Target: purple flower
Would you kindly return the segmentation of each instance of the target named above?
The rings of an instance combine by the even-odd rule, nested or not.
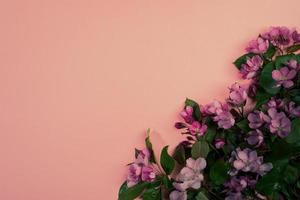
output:
[[[289,115],[291,117],[300,117],[300,106],[297,106],[297,108],[295,103],[291,101],[290,103],[285,106],[285,110]]]
[[[292,39],[293,39],[295,43],[299,43],[300,41],[300,33],[296,32],[298,31],[293,31],[292,35],[291,33]]]
[[[146,148],[141,151],[139,153],[136,159],[135,163],[141,165],[148,165],[149,163],[150,155],[151,155],[149,150]]]
[[[225,191],[226,192],[228,196],[224,199],[229,200],[242,200],[242,194],[241,192],[248,187],[253,188],[255,187],[257,181],[249,176],[244,176],[236,177],[238,176],[233,176],[229,181],[224,184],[225,188],[226,188]]]
[[[140,177],[142,169],[142,167],[137,164],[134,163],[129,166],[129,172],[127,176],[127,186],[130,187],[134,186],[135,185],[140,181]]]
[[[272,78],[277,82],[276,87],[280,87],[282,84],[284,88],[289,88],[293,86],[294,84],[292,80],[296,75],[298,73],[294,70],[289,70],[288,67],[283,67],[279,70],[273,70],[272,73]]]
[[[248,144],[253,145],[255,145],[255,147],[258,147],[263,143],[264,139],[263,134],[260,130],[256,129],[256,130],[251,131],[248,133],[249,135],[247,139]]]
[[[256,151],[251,151],[251,150],[247,148],[243,150],[240,150],[239,147],[236,151],[232,152],[231,156],[230,161],[235,169],[229,174],[233,175],[237,175],[238,171],[249,172],[257,173],[263,176],[264,174],[272,169],[272,165],[271,163],[267,163],[263,164],[263,158],[262,156],[258,157]]]
[[[247,92],[245,87],[241,86],[237,83],[235,83],[228,89],[230,90],[228,102],[229,103],[235,106],[241,106],[245,105],[247,98]]]
[[[271,27],[270,30],[262,35],[263,38],[268,40],[271,41],[272,44],[278,46],[286,46],[290,44],[291,40],[291,34],[289,29],[285,27]]]
[[[277,99],[273,97],[268,101],[266,108],[267,106],[267,109],[271,108],[280,109],[284,108],[285,102],[281,99]]]
[[[256,55],[251,58],[247,58],[247,60],[245,64],[242,64],[240,73],[241,73],[243,78],[246,79],[250,79],[254,78],[257,74],[259,70],[262,66],[263,65],[263,61],[261,57],[258,55]]]
[[[186,106],[184,110],[183,111],[182,110],[180,114],[181,116],[185,121],[185,122],[190,124],[194,121],[193,116],[193,108],[190,106]]]
[[[229,105],[225,103],[223,105],[221,102],[217,101],[213,101],[213,102],[203,107],[203,114],[212,116],[214,121],[217,122],[218,126],[221,128],[227,129],[231,128],[234,124],[235,122],[234,118],[230,112],[229,109]]]
[[[251,53],[255,53],[259,54],[264,53],[266,52],[269,46],[269,41],[264,39],[265,38],[259,37],[257,39],[250,41],[246,49],[247,52]]]
[[[218,126],[219,127],[224,129],[228,129],[232,127],[234,125],[235,121],[234,117],[232,115],[229,111],[223,111],[213,118],[213,120],[217,122]]]
[[[291,59],[285,64],[292,69],[299,71],[300,69],[300,64],[296,61],[298,60],[292,59]]]
[[[255,99],[257,91],[257,86],[255,82],[252,82],[249,86],[247,90],[247,93],[248,97],[249,97],[253,99]]]
[[[205,134],[203,133],[205,133],[207,129],[207,125],[203,124],[199,123],[201,122],[196,121],[195,120],[189,128],[189,132],[190,131],[192,135],[199,135],[201,136]]]
[[[183,192],[175,190],[171,192],[169,196],[170,200],[187,200],[187,193],[185,191]]]
[[[177,175],[176,180],[178,182],[173,183],[174,187],[178,190],[180,191],[184,191],[189,188],[198,189],[201,187],[201,182],[202,182],[204,178],[202,172],[202,170],[206,167],[206,163],[205,159],[200,157],[201,158],[199,158],[195,160],[191,158],[187,159],[186,163],[186,167],[182,168],[179,174]]]
[[[143,166],[142,169],[141,177],[142,181],[150,182],[154,181],[156,176],[154,172],[154,169],[150,166]]]
[[[216,140],[215,138],[214,145],[216,149],[220,149],[225,145],[225,141],[224,138],[217,138]]]
[[[186,128],[186,124],[181,122],[176,122],[175,124],[175,128],[180,129]]]
[[[256,129],[260,127],[266,122],[270,121],[269,117],[265,114],[263,112],[259,111],[258,112],[257,110],[249,114],[247,118],[249,122],[249,127],[253,129]]]
[[[284,112],[276,112],[278,111],[274,108],[270,108],[268,111],[268,115],[269,115],[271,119],[269,127],[271,133],[275,134],[282,138],[287,137],[291,130],[291,121],[286,116]]]

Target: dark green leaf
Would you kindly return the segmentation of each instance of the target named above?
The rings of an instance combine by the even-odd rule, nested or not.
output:
[[[242,55],[242,56],[235,60],[233,64],[237,67],[236,68],[240,70],[242,66],[242,64],[246,63],[247,59],[250,58],[256,54],[250,53],[249,53]]]
[[[150,158],[150,162],[155,163],[156,163],[156,161],[154,153],[152,144],[150,138],[150,129],[148,129],[147,132],[147,136],[145,140],[145,144],[147,148],[150,152],[151,156]]]
[[[284,173],[284,179],[287,183],[292,184],[298,179],[298,169],[296,167],[289,165],[288,165],[285,170]]]
[[[287,137],[285,138],[288,143],[298,145],[296,146],[300,146],[300,118],[297,118],[292,121],[292,127],[291,131]]]
[[[248,120],[247,119],[243,119],[243,120],[235,124],[239,127],[239,128],[245,132],[248,132],[249,128],[248,124],[249,124]]]
[[[144,192],[143,197],[142,199],[145,200],[161,200],[161,192],[160,188],[150,188],[148,189]]]
[[[208,128],[204,136],[205,140],[209,143],[212,143],[213,139],[214,140],[216,133],[216,126],[212,125],[208,125]]]
[[[293,45],[289,47],[288,47],[286,51],[288,52],[286,53],[292,53],[297,51],[300,50],[300,44],[296,44],[294,45]]]
[[[195,142],[192,147],[191,153],[193,158],[196,159],[200,157],[206,158],[206,157],[210,150],[209,147],[208,143],[204,140],[200,140],[200,141]]]
[[[119,200],[133,200],[141,195],[142,193],[149,184],[150,183],[142,182],[136,185],[129,188],[121,193],[119,197]]]
[[[293,54],[289,54],[287,55],[277,56],[275,61],[275,65],[276,69],[280,69],[283,65],[287,65],[285,64],[291,59],[296,59],[296,56]]]
[[[161,166],[162,166],[164,170],[167,175],[171,174],[171,173],[173,170],[175,166],[175,161],[168,153],[168,146],[165,146],[162,150],[160,160]]]
[[[119,195],[118,193],[119,199],[122,194],[123,193],[128,189],[127,185],[127,181],[125,181],[121,186],[119,190]]]
[[[272,62],[263,67],[259,81],[260,86],[264,88],[268,93],[274,95],[278,93],[280,89],[280,87],[275,87],[275,85],[276,81],[272,78],[272,72],[274,69],[274,63]]]
[[[269,47],[266,53],[264,53],[264,57],[270,59],[275,55],[276,51],[276,49],[272,43],[270,43]]]
[[[298,105],[300,105],[300,95],[296,96],[291,99]]]
[[[209,172],[209,176],[212,182],[216,185],[220,185],[224,183],[227,179],[228,177],[229,165],[222,160],[218,160],[212,165]]]
[[[173,156],[173,158],[179,163],[177,164],[184,165],[186,160],[185,154],[185,150],[183,145],[181,144],[180,144],[175,148]]]
[[[170,179],[169,180],[168,176],[163,176],[162,179],[162,183],[165,187],[166,185],[166,188],[171,188],[172,187],[172,183]]]
[[[203,192],[199,192],[196,197],[195,200],[209,200]]]
[[[195,119],[200,120],[201,118],[201,113],[200,108],[198,103],[191,99],[187,98],[186,98],[185,102],[185,106],[191,106],[193,109],[193,115]]]
[[[272,95],[269,94],[264,91],[264,89],[260,88],[259,88],[256,93],[256,108],[260,108],[260,107],[268,102]]]

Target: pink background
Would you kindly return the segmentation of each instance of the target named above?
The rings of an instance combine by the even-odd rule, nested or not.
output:
[[[239,77],[231,62],[241,54],[246,42],[271,25],[299,26],[300,18],[300,1],[253,0],[249,1],[234,0],[228,1],[172,0],[148,1],[144,0],[96,1],[82,0],[1,0],[0,5],[0,134],[0,200],[116,200],[119,186],[124,179],[127,163],[132,161],[134,147],[142,148],[146,128],[153,128],[153,142],[158,150],[164,145],[169,144],[173,147],[181,137],[173,127],[186,96],[205,103],[215,98],[223,99],[227,93],[227,87]]]

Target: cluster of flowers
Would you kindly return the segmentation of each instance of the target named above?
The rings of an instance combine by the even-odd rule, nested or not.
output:
[[[296,54],[300,49],[300,33],[285,27],[271,27],[269,30],[250,42],[246,49],[247,53],[237,59],[234,63],[239,70],[242,78],[248,80],[246,84],[235,83],[230,86],[228,98],[223,103],[216,100],[206,105],[201,105],[190,99],[186,100],[184,109],[179,113],[183,120],[175,123],[175,127],[181,130],[186,139],[175,148],[173,155],[169,155],[166,147],[162,150],[159,163],[155,158],[149,136],[146,140],[146,149],[141,151],[136,150],[136,161],[129,165],[129,172],[126,180],[120,189],[119,200],[129,200],[139,197],[145,200],[168,199],[172,200],[213,199],[238,200],[247,199],[300,199],[300,82],[300,54]]]

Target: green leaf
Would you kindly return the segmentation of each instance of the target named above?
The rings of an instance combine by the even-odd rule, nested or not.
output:
[[[213,139],[214,140],[216,133],[216,126],[212,125],[208,125],[207,131],[206,132],[204,136],[205,140],[209,143],[212,143]]]
[[[300,95],[298,95],[294,97],[291,99],[298,105],[300,105]]]
[[[235,124],[239,127],[239,128],[245,132],[247,132],[249,129],[248,123],[249,125],[249,123],[247,119],[243,119],[243,120]]]
[[[296,56],[293,54],[289,54],[287,55],[277,56],[275,61],[275,65],[276,69],[280,69],[283,65],[287,65],[285,64],[291,59],[296,59]]]
[[[294,45],[293,45],[289,47],[286,49],[287,53],[292,53],[297,51],[300,50],[300,44],[296,44]]]
[[[199,192],[195,198],[195,200],[209,200],[203,192]]]
[[[272,43],[270,43],[269,47],[266,53],[265,52],[263,56],[266,58],[270,59],[275,55],[276,51],[276,49]]]
[[[185,106],[191,106],[193,109],[193,115],[195,119],[200,120],[201,118],[201,113],[200,108],[198,103],[191,99],[187,98],[186,98],[185,102]]]
[[[298,169],[296,167],[289,165],[288,165],[285,170],[284,173],[284,179],[287,183],[292,184],[298,179],[298,174],[299,176]]]
[[[228,163],[226,163],[222,160],[218,160],[212,165],[209,172],[209,176],[212,182],[216,185],[220,185],[224,183],[227,180],[228,176],[228,172],[230,167],[229,167]]]
[[[119,190],[119,195],[118,193],[119,199],[122,194],[123,193],[128,189],[127,182],[128,181],[124,181],[124,182],[121,186]]]
[[[153,146],[150,139],[150,129],[147,129],[147,136],[145,140],[145,144],[147,148],[150,152],[151,155],[150,160],[151,163],[156,163],[155,154],[154,156]]]
[[[295,144],[296,146],[300,146],[300,118],[297,118],[292,121],[292,127],[291,131],[287,137],[285,138],[286,142],[290,143],[291,144]]]
[[[150,188],[148,189],[144,192],[143,197],[142,199],[145,200],[161,200],[161,192],[160,188],[156,189],[157,188]]]
[[[191,152],[192,157],[195,159],[199,158],[200,157],[206,158],[206,157],[210,150],[209,147],[208,143],[204,140],[200,140],[200,141],[195,142],[192,147]]]
[[[142,182],[140,183],[138,183],[138,184],[131,187],[121,193],[119,197],[119,200],[133,200],[138,197],[139,197],[149,184],[150,183]]]
[[[166,185],[166,188],[172,188],[172,183],[170,179],[169,180],[168,176],[163,176],[162,179],[162,183],[165,187]]]
[[[269,94],[265,92],[262,88],[258,88],[257,92],[256,93],[256,108],[260,108],[263,105],[267,103],[272,96],[272,95]]]
[[[173,170],[175,166],[175,161],[168,153],[168,146],[165,146],[162,150],[160,160],[161,165],[167,175],[171,174],[171,173]]]
[[[186,161],[185,152],[184,146],[181,144],[179,144],[175,149],[173,154],[173,158],[179,163],[177,164],[184,165]]]
[[[259,81],[260,86],[264,88],[266,92],[267,92],[272,95],[274,95],[278,93],[280,89],[280,87],[275,87],[275,85],[276,81],[272,78],[272,72],[274,69],[274,64],[275,63],[271,62],[264,67],[261,73],[261,75]]]
[[[240,70],[242,68],[242,64],[246,63],[247,59],[250,58],[256,54],[250,53],[246,53],[248,54],[245,54],[235,60],[233,64],[237,67],[236,68]]]

